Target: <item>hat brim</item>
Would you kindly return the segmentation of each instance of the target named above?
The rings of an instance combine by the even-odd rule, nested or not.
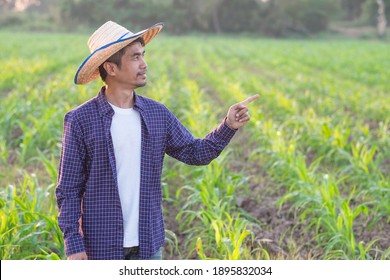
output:
[[[99,77],[99,66],[115,53],[129,44],[139,38],[143,38],[145,45],[147,44],[160,32],[163,27],[163,23],[158,23],[149,28],[134,34],[125,35],[116,41],[109,44],[103,46],[97,49],[88,56],[82,63],[79,67],[74,78],[74,84],[86,84]]]

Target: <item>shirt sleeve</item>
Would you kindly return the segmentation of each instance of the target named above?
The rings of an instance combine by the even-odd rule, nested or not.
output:
[[[217,158],[230,141],[237,131],[232,129],[226,125],[225,118],[221,123],[221,124],[202,139],[195,139],[191,134],[170,111],[169,113],[167,145],[166,152],[168,155],[185,163],[191,165],[208,165],[213,159]]]
[[[82,138],[82,134],[80,128],[74,119],[72,113],[68,113],[65,117],[64,122],[64,130],[62,142],[62,150],[58,176],[58,180],[56,190],[57,204],[59,209],[58,224],[63,233],[64,237],[65,252],[67,256],[77,253],[85,251],[83,240],[81,233],[80,221],[81,217],[81,203],[85,188],[85,163],[86,150]]]

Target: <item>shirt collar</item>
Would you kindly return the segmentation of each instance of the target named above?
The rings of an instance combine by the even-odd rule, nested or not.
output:
[[[109,104],[106,98],[105,93],[105,86],[103,86],[100,90],[98,95],[97,97],[97,101],[99,110],[103,116],[107,115],[111,117],[115,114],[112,108]],[[146,106],[145,101],[143,97],[134,93],[134,105],[135,109],[142,111],[144,111]]]
[[[98,108],[102,116],[107,116],[107,115],[111,117],[114,115],[114,111],[107,101],[105,94],[105,86],[103,86],[100,90],[98,94],[97,99]]]
[[[134,92],[134,105],[135,109],[142,111],[145,111],[146,103],[145,105],[145,100],[142,96],[138,95]]]

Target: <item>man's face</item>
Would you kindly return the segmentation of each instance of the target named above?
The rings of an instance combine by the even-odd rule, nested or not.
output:
[[[146,73],[147,71],[147,65],[144,59],[145,50],[141,43],[137,42],[127,47],[126,48],[125,53],[121,59],[121,68],[117,67],[116,72],[115,81],[133,89],[144,86],[146,85],[147,77]]]

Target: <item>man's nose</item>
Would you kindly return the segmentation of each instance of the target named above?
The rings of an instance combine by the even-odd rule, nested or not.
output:
[[[140,68],[143,69],[147,69],[148,66],[144,58],[142,58],[141,61]]]

